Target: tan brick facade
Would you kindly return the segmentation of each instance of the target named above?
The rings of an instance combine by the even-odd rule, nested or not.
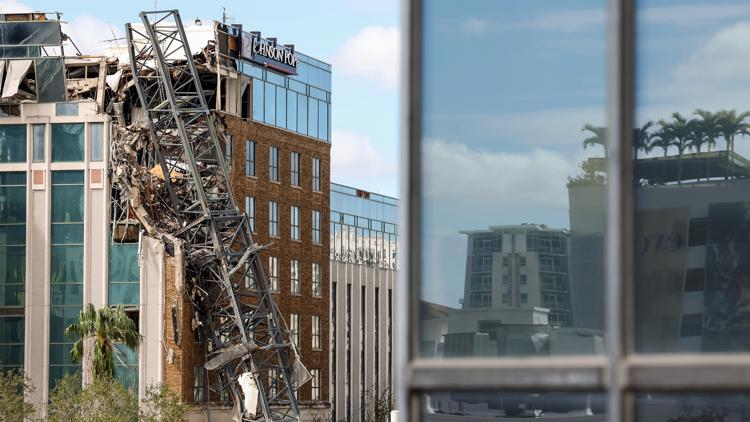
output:
[[[225,122],[233,141],[230,177],[235,197],[241,210],[245,211],[245,196],[255,197],[255,219],[256,241],[261,244],[272,244],[263,254],[265,269],[268,274],[268,256],[278,257],[279,281],[279,291],[274,298],[288,325],[292,312],[299,315],[299,347],[303,362],[308,369],[319,369],[321,374],[320,385],[321,401],[329,401],[329,330],[330,312],[328,279],[329,265],[329,229],[330,143],[299,135],[263,124],[225,115]],[[256,177],[248,177],[245,173],[245,143],[248,139],[256,142],[255,164]],[[272,182],[269,177],[269,146],[279,147],[279,182]],[[269,237],[269,201],[278,202],[278,237]],[[300,153],[300,187],[291,186],[291,151]],[[300,206],[300,241],[291,240],[291,206]],[[294,258],[299,261],[300,295],[291,295],[291,262]],[[315,297],[312,293],[312,263],[320,263],[322,295]],[[312,210],[320,211],[321,244],[312,244]],[[321,162],[320,177],[320,193],[312,190],[312,158],[319,158]],[[320,316],[320,349],[312,350],[312,316]],[[299,399],[303,405],[311,399],[311,382],[301,389]]]

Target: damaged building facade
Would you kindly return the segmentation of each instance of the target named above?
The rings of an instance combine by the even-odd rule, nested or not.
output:
[[[88,302],[100,307],[123,304],[144,337],[138,352],[123,349],[118,359],[117,377],[143,395],[148,384],[164,383],[174,388],[191,407],[191,419],[228,420],[239,411],[248,419],[284,406],[279,402],[266,407],[262,396],[280,397],[294,386],[302,420],[329,416],[329,301],[328,272],[330,133],[331,66],[239,26],[213,22],[169,31],[185,45],[183,57],[170,56],[170,67],[160,68],[144,39],[150,34],[168,34],[167,30],[137,24],[127,27],[137,66],[131,66],[126,48],[111,48],[106,57],[89,57],[71,52],[57,16],[38,13],[1,16],[2,31],[0,152],[0,368],[23,368],[36,386],[32,400],[45,404],[56,382],[66,373],[81,372],[85,380],[91,377],[86,365],[73,365],[68,356],[74,340],[64,337],[64,327],[77,320],[79,309]],[[237,227],[249,226],[253,234],[242,243],[232,240],[226,250],[228,263],[217,267],[232,287],[205,288],[200,270],[213,268],[210,236],[197,247],[189,241],[207,234],[207,216],[186,223],[184,217],[194,211],[187,205],[180,216],[172,207],[180,197],[189,198],[196,192],[202,194],[211,216],[219,212],[218,202],[239,209]],[[200,87],[205,114],[160,130],[159,108],[153,106],[159,68],[173,76],[178,96],[172,107],[181,105],[179,81],[190,79]],[[187,136],[221,145],[220,157],[209,156],[205,147],[193,151],[201,156],[188,164],[164,157],[172,150],[150,146],[155,133],[163,144],[177,145],[185,127],[207,127]],[[212,297],[229,300],[221,288],[241,292],[236,300],[244,321],[217,336],[209,331],[232,320],[231,314],[204,314]],[[278,353],[281,364],[264,366],[240,383],[223,369],[230,361],[247,359],[254,353]],[[211,225],[224,227],[214,242],[233,229],[231,212],[222,213]],[[267,347],[244,346],[237,333],[256,327],[249,337],[257,345],[268,335]],[[291,407],[279,420],[296,420],[296,402]],[[223,342],[234,345],[229,354],[219,354]],[[259,391],[260,403],[254,403],[247,391]]]

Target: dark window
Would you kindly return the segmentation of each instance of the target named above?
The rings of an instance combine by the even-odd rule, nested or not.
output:
[[[706,245],[707,241],[708,227],[708,219],[691,219],[690,221],[688,239],[688,246],[701,246]]]
[[[681,332],[680,337],[691,337],[700,336],[702,333],[703,315],[700,313],[694,313],[692,314],[684,314],[682,318]]]
[[[702,291],[704,290],[705,269],[700,268],[698,269],[687,269],[685,277],[685,292]]]
[[[278,164],[279,166],[278,159],[278,151],[279,153],[278,147],[270,146],[269,149],[269,179],[272,181],[279,181]]]

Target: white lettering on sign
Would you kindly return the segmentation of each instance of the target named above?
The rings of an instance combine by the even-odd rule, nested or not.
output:
[[[252,50],[253,54],[260,55],[296,68],[298,61],[298,57],[289,49],[283,46],[274,45],[264,41],[257,37],[253,36],[252,39]]]

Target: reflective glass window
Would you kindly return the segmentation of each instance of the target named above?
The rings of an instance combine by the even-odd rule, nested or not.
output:
[[[291,171],[291,186],[299,186],[300,164],[300,153],[292,151],[290,155]]]
[[[52,138],[52,162],[63,162],[84,161],[84,124],[80,123],[65,123],[63,124],[51,124],[52,130],[51,136]]]
[[[110,242],[109,247],[109,263],[108,267],[109,275],[109,289],[108,293],[109,297],[108,303],[111,305],[123,304],[128,305],[140,305],[140,277],[138,261],[138,243],[124,243]]]
[[[421,99],[421,211],[420,222],[421,292],[419,297],[421,313],[420,352],[423,358],[539,356],[604,353],[604,311],[605,173],[607,82],[606,26],[607,2],[603,0],[585,2],[529,1],[525,0],[428,2],[422,3]],[[559,277],[566,281],[552,287],[540,282],[544,277]],[[570,296],[569,301],[543,302],[554,294],[554,298]],[[536,239],[543,239],[544,246],[535,247]]]
[[[278,212],[278,203],[273,201],[269,201],[269,236],[278,237],[278,223],[279,219]]]
[[[323,140],[328,140],[329,138],[328,130],[329,122],[329,113],[330,105],[325,103],[321,101],[319,108],[319,138]]]
[[[264,83],[262,80],[253,78],[253,108],[252,112],[253,120],[260,121],[264,121],[264,106],[265,102],[264,97]]]
[[[495,420],[511,420],[516,421],[531,418],[536,421],[552,420],[557,421],[562,419],[604,421],[607,415],[606,395],[601,393],[577,392],[519,392],[497,391],[434,391],[423,393],[421,402],[421,421],[426,422],[449,421],[453,422]],[[655,421],[660,419],[645,419]]]
[[[271,291],[279,291],[278,258],[270,255],[269,260],[269,269],[268,274],[270,282],[270,286]]]
[[[312,98],[308,98],[309,104],[308,127],[308,135],[314,137],[318,137],[318,126],[319,121],[318,112],[318,100]]]
[[[46,124],[32,124],[33,132],[33,143],[32,147],[33,151],[33,162],[45,162],[45,132]]]
[[[286,126],[288,130],[293,131],[297,131],[297,93],[290,90],[286,91],[287,99],[287,119]]]
[[[26,237],[26,172],[14,172],[12,173],[0,173],[0,311],[6,307],[22,307],[25,303]],[[0,333],[0,343],[3,343],[2,332]],[[19,313],[23,314],[22,308]]]
[[[635,351],[646,353],[750,352],[750,326],[746,322],[750,274],[750,165],[750,99],[746,85],[750,78],[740,64],[750,60],[744,36],[747,26],[746,2],[735,0],[722,3],[721,7],[739,12],[729,13],[717,19],[699,18],[687,26],[655,19],[655,12],[671,8],[681,10],[681,16],[700,9],[691,1],[642,0],[637,3],[636,22],[637,52],[635,126],[633,130],[634,213],[635,266],[633,280]],[[670,42],[691,39],[690,48],[670,48]]]
[[[287,97],[285,88],[276,86],[276,126],[286,128],[287,114]]]
[[[300,208],[297,206],[291,206],[291,240],[300,240],[300,227],[299,214]]]
[[[84,171],[54,171],[51,178],[52,186],[51,224],[52,242],[50,253],[50,356],[49,360],[50,370],[50,385],[55,385],[56,381],[65,373],[80,371],[80,365],[73,365],[69,358],[69,352],[75,340],[67,337],[63,334],[67,326],[77,320],[83,301],[84,242],[83,238],[84,224]],[[79,126],[82,135],[83,125]],[[84,144],[81,138],[81,149]]]
[[[26,125],[0,125],[0,163],[5,163],[26,162],[26,147],[27,143],[26,132]]]
[[[246,167],[245,165],[246,172],[246,176],[256,176],[256,141],[245,141],[246,157]]]
[[[321,267],[319,263],[312,263],[312,295],[318,297],[322,296],[321,272]]]
[[[294,260],[294,259],[290,261],[290,290],[291,294],[297,294],[295,295],[301,294],[300,283],[299,264],[299,260]]]
[[[264,86],[265,91],[264,100],[265,109],[264,122],[268,124],[275,125],[276,123],[276,89],[275,85],[269,83],[265,83]]]
[[[321,184],[320,180],[321,176],[321,163],[319,158],[312,158],[312,190],[316,192],[321,192]]]
[[[272,181],[279,181],[279,148],[275,146],[269,146],[269,179]]]
[[[297,132],[303,134],[307,134],[308,126],[308,97],[307,97],[299,93],[297,101],[297,123]]]
[[[320,211],[316,210],[312,210],[312,242],[315,244],[321,244],[321,216]]]
[[[252,231],[255,232],[255,198],[252,196],[245,196],[245,211],[247,215],[249,225]]]
[[[104,136],[104,123],[90,123],[90,161],[103,161]]]

